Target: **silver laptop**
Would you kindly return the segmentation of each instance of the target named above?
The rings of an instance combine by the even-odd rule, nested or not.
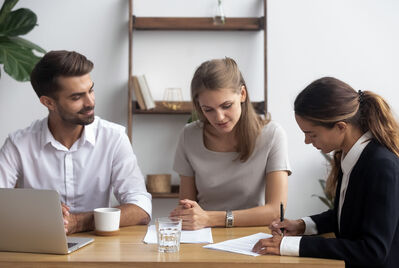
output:
[[[0,189],[0,251],[29,252],[38,253],[67,254],[76,250],[94,241],[92,238],[72,237],[67,237],[64,230],[64,226],[60,200],[58,193],[53,190],[15,189]]]

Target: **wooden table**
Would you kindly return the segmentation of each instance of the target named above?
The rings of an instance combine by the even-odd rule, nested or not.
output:
[[[145,244],[142,242],[148,226],[134,226],[122,228],[119,236],[105,237],[95,236],[93,232],[77,234],[73,236],[87,236],[94,237],[95,241],[91,244],[80,249],[68,255],[34,254],[26,253],[0,252],[0,267],[92,267],[142,267],[146,268],[153,267],[163,267],[178,268],[182,267],[205,268],[263,267],[341,267],[345,266],[343,261],[311,258],[305,258],[281,256],[260,256],[256,257],[208,249],[202,248],[203,244],[181,244],[180,253],[157,253],[157,245],[153,244]],[[244,228],[212,228],[213,239],[215,243],[256,233],[268,231],[265,227],[248,227]]]

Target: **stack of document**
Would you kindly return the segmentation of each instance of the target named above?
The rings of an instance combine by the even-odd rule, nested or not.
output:
[[[257,233],[252,235],[243,237],[237,239],[227,240],[219,243],[206,245],[205,244],[204,248],[214,249],[219,250],[242,254],[254,256],[259,256],[260,254],[252,252],[252,249],[257,242],[261,239],[269,238],[273,236],[272,235],[264,233]]]
[[[213,243],[213,239],[212,235],[211,228],[203,228],[203,229],[192,231],[181,230],[181,238],[180,242],[183,243]],[[148,228],[146,235],[143,241],[148,244],[156,244],[157,242],[157,235],[155,225],[150,225]]]

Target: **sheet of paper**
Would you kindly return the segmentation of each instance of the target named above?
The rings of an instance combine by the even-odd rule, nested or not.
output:
[[[206,245],[205,244],[204,248],[214,249],[219,250],[231,252],[243,254],[254,256],[258,256],[261,255],[253,252],[252,253],[252,249],[255,244],[261,239],[269,238],[273,236],[272,235],[264,233],[257,233],[255,234],[243,237],[237,239],[227,240],[219,243]]]
[[[211,228],[203,228],[203,229],[192,231],[182,230],[181,235],[181,243],[213,243],[213,239],[212,235]],[[156,244],[157,242],[157,235],[155,225],[150,225],[147,230],[146,236],[145,237],[143,241],[144,242],[148,244]]]

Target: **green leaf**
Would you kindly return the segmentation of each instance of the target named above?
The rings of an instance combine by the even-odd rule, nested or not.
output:
[[[320,185],[323,190],[325,189],[326,181],[321,179],[318,180]]]
[[[30,41],[20,37],[13,37],[9,39],[13,40],[16,43],[22,47],[32,50],[35,50],[41,53],[46,53],[46,51],[44,49],[37,45],[31,42]]]
[[[0,60],[4,65],[4,71],[16,80],[19,81],[29,81],[31,72],[35,65],[38,61],[41,58],[33,54],[32,50],[25,47],[20,46],[18,43],[11,39],[3,37],[4,38],[0,38]]]
[[[328,199],[325,199],[327,198],[321,197],[319,195],[319,199],[328,207],[331,208],[330,201],[329,203]]]
[[[325,197],[324,197],[317,195],[313,194],[312,197],[318,197],[327,207],[332,209],[334,206],[333,202]]]
[[[321,152],[321,153],[326,160],[331,164],[332,164],[334,160],[332,156],[329,154],[328,154]]]
[[[19,0],[5,0],[0,11],[0,25],[6,17],[14,6],[15,6],[18,1]]]
[[[31,31],[36,25],[37,21],[37,15],[30,10],[25,8],[22,8],[15,11],[10,12],[8,15],[0,25],[0,36],[14,36],[23,35]]]

